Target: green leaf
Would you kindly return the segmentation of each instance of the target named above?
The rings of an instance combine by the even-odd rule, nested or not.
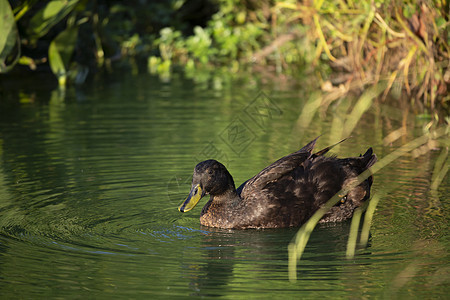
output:
[[[65,30],[58,35],[51,43],[49,47],[49,63],[51,68],[53,72],[57,78],[60,86],[65,86],[66,80],[68,73],[70,61],[74,50],[77,38],[78,31],[78,27],[70,27]]]
[[[54,26],[60,21],[68,14],[72,11],[79,0],[53,0],[40,10],[31,18],[29,26],[28,25],[29,34],[35,38],[38,38],[43,36]]]
[[[7,0],[0,0],[0,73],[5,73],[9,71],[17,62],[20,56],[20,45],[19,38],[16,25],[12,11],[10,6]]]

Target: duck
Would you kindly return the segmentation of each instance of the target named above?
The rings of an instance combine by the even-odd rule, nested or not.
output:
[[[204,196],[209,195],[209,199],[202,209],[200,216],[200,224],[204,226],[229,229],[272,228],[298,227],[302,225],[320,208],[337,193],[347,187],[351,187],[344,195],[339,195],[340,201],[325,214],[319,222],[323,223],[343,221],[352,217],[354,210],[370,198],[370,191],[373,181],[373,174],[356,186],[351,188],[359,175],[371,167],[378,160],[371,147],[364,154],[357,157],[339,158],[334,155],[324,155],[332,148],[345,140],[313,153],[318,136],[299,150],[279,159],[265,168],[253,177],[244,182],[236,190],[233,177],[223,164],[213,159],[206,160],[197,164],[194,168],[190,192],[178,209],[182,213],[192,210]]]

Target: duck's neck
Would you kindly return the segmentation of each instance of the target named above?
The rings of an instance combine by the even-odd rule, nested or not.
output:
[[[201,216],[206,214],[217,215],[214,213],[220,213],[220,211],[224,211],[231,207],[235,206],[240,200],[240,198],[235,189],[228,189],[225,193],[218,195],[211,195],[210,199],[202,209]]]

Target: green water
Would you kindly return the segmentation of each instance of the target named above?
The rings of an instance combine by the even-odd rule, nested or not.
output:
[[[326,113],[316,114],[306,128],[300,117],[307,98],[304,91],[237,85],[220,90],[180,78],[164,83],[153,77],[125,75],[98,81],[90,87],[70,88],[64,92],[50,89],[38,80],[30,90],[17,86],[5,87],[0,102],[0,291],[2,299],[57,298],[172,298],[189,296],[234,298],[365,298],[444,298],[449,292],[448,189],[450,185],[446,177],[437,192],[430,193],[430,182],[438,150],[415,158],[410,155],[400,158],[375,176],[373,192],[389,191],[381,200],[375,215],[369,246],[357,250],[356,257],[348,261],[345,257],[349,223],[320,226],[314,231],[299,266],[297,282],[289,282],[287,268],[287,247],[297,229],[228,231],[201,227],[198,219],[202,204],[187,214],[178,213],[177,208],[189,191],[190,176],[196,163],[207,158],[216,158],[227,166],[238,185],[278,158],[296,150],[314,137],[323,134],[317,147],[323,147],[339,138],[334,135],[345,118],[341,108],[352,105],[344,101],[330,106]],[[401,126],[403,111],[375,103],[363,116],[351,134],[353,138],[335,150],[342,156],[358,155],[371,146],[380,158],[421,134],[421,124],[412,116],[408,116],[409,132],[400,142],[385,146],[381,141],[388,134]]]

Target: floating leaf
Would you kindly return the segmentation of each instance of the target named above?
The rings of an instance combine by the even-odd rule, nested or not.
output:
[[[70,62],[75,46],[77,37],[78,31],[77,27],[70,27],[64,31],[59,34],[51,43],[49,47],[49,60],[50,66],[53,72],[57,78],[60,86],[65,86],[67,76]]]
[[[5,73],[11,69],[17,62],[20,56],[20,47],[19,38],[16,25],[12,11],[10,6],[7,0],[0,0],[0,67],[0,73]]]

